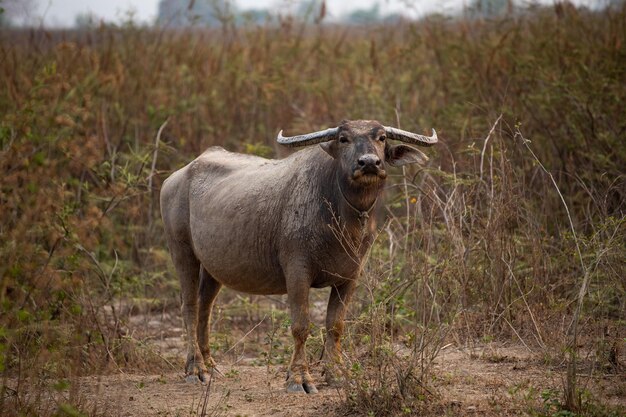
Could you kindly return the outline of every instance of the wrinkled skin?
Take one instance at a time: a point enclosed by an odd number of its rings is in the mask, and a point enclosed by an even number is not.
[[[340,341],[344,328],[344,316],[361,270],[363,258],[372,241],[373,220],[360,216],[360,212],[369,210],[376,202],[387,175],[387,167],[426,161],[426,155],[411,146],[387,144],[384,128],[375,121],[342,122],[337,139],[299,151],[280,161],[228,152],[218,147],[211,147],[188,165],[175,172],[164,182],[161,192],[161,208],[168,244],[181,284],[183,316],[187,335],[186,375],[189,381],[207,379],[207,366],[214,367],[209,347],[210,315],[215,298],[222,286],[253,294],[287,294],[292,322],[291,328],[295,345],[288,373],[287,390],[291,392],[318,392],[308,369],[305,347],[309,326],[308,296],[310,288],[332,287],[327,309],[325,353],[327,382],[335,382],[331,365],[340,361]]]

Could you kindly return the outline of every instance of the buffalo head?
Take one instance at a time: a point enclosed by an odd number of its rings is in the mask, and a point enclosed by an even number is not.
[[[422,146],[430,146],[438,142],[435,130],[430,137],[417,134],[394,128],[384,126],[376,121],[343,121],[339,126],[320,131],[298,136],[288,137],[282,136],[282,131],[278,134],[277,141],[284,146],[297,147],[320,143],[323,150],[336,160],[345,176],[352,184],[363,186],[378,184],[387,177],[386,165],[395,166],[400,166],[412,163],[425,163],[428,159],[426,155],[414,147],[403,144],[396,145],[388,143],[388,139],[394,139],[407,143]]]

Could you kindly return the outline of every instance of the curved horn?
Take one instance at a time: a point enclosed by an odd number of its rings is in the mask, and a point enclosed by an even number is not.
[[[414,133],[391,127],[384,126],[385,131],[390,138],[398,140],[403,142],[417,145],[422,146],[431,146],[438,142],[438,138],[435,130],[433,128],[431,137]]]
[[[278,134],[277,138],[277,142],[282,145],[290,147],[297,147],[310,145],[335,139],[338,131],[337,127],[311,133],[303,135],[294,136],[290,137],[286,137],[282,135],[282,129]]]

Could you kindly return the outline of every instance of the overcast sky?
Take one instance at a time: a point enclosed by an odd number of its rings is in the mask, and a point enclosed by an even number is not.
[[[159,0],[34,0],[38,6],[34,14],[28,17],[29,24],[40,24],[42,20],[46,26],[70,26],[74,24],[76,15],[90,12],[99,18],[111,22],[120,21],[130,10],[135,14],[135,20],[148,23],[154,21],[157,13]],[[329,17],[337,17],[357,8],[369,8],[377,2],[380,6],[380,13],[385,14],[396,12],[401,12],[411,17],[415,17],[432,12],[443,12],[455,10],[470,2],[472,0],[326,0]],[[288,6],[300,2],[295,0],[238,0],[234,1],[240,9],[261,8],[283,9]],[[603,2],[605,0],[574,0],[573,3],[578,4],[592,5]],[[539,0],[540,3],[551,3],[555,0]]]

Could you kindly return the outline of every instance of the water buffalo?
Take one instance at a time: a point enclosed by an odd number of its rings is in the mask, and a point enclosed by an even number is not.
[[[345,312],[361,270],[364,256],[372,241],[372,220],[369,215],[381,192],[387,175],[386,166],[399,166],[428,160],[420,150],[404,144],[389,144],[389,138],[426,147],[437,142],[436,132],[429,137],[385,126],[375,121],[343,121],[339,126],[310,134],[291,137],[277,136],[278,143],[292,148],[321,143],[280,160],[275,160],[229,152],[219,147],[211,147],[190,163],[172,174],[164,183],[160,194],[161,210],[168,244],[181,284],[183,316],[186,328],[188,353],[186,363],[187,380],[207,380],[207,367],[215,366],[209,349],[210,317],[214,301],[222,285],[251,294],[287,294],[292,321],[291,329],[295,344],[287,379],[287,391],[313,393],[317,390],[308,371],[305,347],[309,326],[308,297],[310,288],[332,287],[327,309],[325,350],[326,370],[340,360],[340,339],[343,332]],[[325,378],[332,383],[334,375],[328,370]]]

